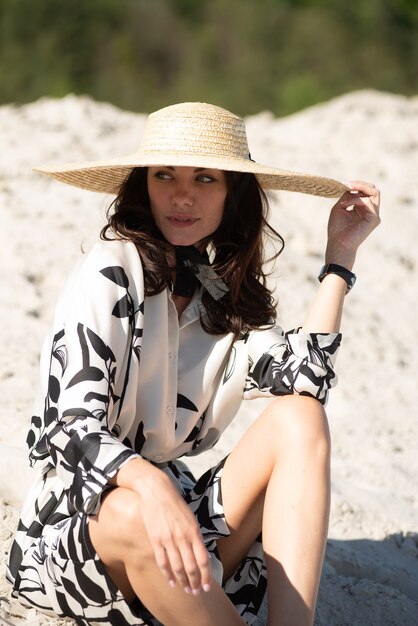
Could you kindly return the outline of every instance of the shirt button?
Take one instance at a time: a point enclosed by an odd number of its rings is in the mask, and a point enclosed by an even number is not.
[[[170,405],[166,407],[166,410],[168,414],[172,414],[174,411],[173,407]]]
[[[176,358],[176,354],[172,352],[171,351],[168,355],[169,360],[175,360]]]
[[[162,460],[163,456],[161,455],[155,455],[154,460],[158,462],[158,461]]]

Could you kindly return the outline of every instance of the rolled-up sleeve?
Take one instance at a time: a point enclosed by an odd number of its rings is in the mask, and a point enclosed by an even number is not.
[[[248,342],[249,368],[244,391],[244,398],[249,399],[264,396],[275,396],[295,394],[311,396],[319,400],[322,404],[326,404],[329,390],[336,384],[337,378],[334,368],[336,356],[341,340],[341,333],[303,333],[298,329],[285,333],[280,327],[276,327],[253,332],[250,336]]]

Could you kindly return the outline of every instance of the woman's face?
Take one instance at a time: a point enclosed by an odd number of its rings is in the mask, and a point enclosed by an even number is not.
[[[222,219],[227,190],[227,182],[225,173],[220,170],[203,168],[163,166],[165,167],[149,167],[147,177],[148,190],[151,212],[157,226],[164,236],[166,240],[174,245],[186,246],[196,244],[211,235],[218,227]]]

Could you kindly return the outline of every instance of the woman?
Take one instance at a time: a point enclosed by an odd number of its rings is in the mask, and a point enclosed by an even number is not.
[[[355,182],[347,186],[330,179],[269,168],[250,159],[243,121],[222,108],[200,103],[182,103],[150,114],[138,153],[118,160],[41,168],[41,172],[82,188],[118,194],[100,242],[74,271],[57,306],[53,328],[42,352],[40,393],[28,438],[30,458],[36,477],[24,507],[10,558],[8,576],[20,601],[43,611],[74,618],[77,624],[163,624],[167,626],[237,626],[253,622],[268,587],[269,624],[312,624],[326,539],[329,510],[329,434],[323,406],[335,378],[332,364],[340,342],[339,329],[345,295],[354,283],[353,266],[357,249],[378,223],[379,193],[371,183]],[[263,189],[283,189],[333,197],[341,196],[330,213],[325,261],[317,296],[301,329],[285,334],[274,324],[275,311],[263,270],[263,239],[267,234],[283,241],[266,223],[267,204]],[[224,461],[196,481],[180,457],[210,449],[239,410],[241,398],[274,397]]]

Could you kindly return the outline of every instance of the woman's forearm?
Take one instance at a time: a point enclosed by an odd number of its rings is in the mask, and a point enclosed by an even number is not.
[[[347,290],[347,284],[344,279],[335,274],[328,274],[323,280],[319,287],[318,291],[305,320],[302,327],[302,332],[307,333],[328,333],[339,332],[341,323],[344,301]]]
[[[354,264],[358,248],[380,222],[379,214],[380,194],[373,184],[358,181],[354,181],[349,184],[351,191],[344,194],[337,202],[331,211],[328,226],[328,236],[325,263],[339,266],[351,272]],[[344,302],[348,289],[347,281],[336,273],[328,273],[323,279],[313,303],[302,327],[303,332],[310,333],[324,333],[339,332],[341,323]]]

